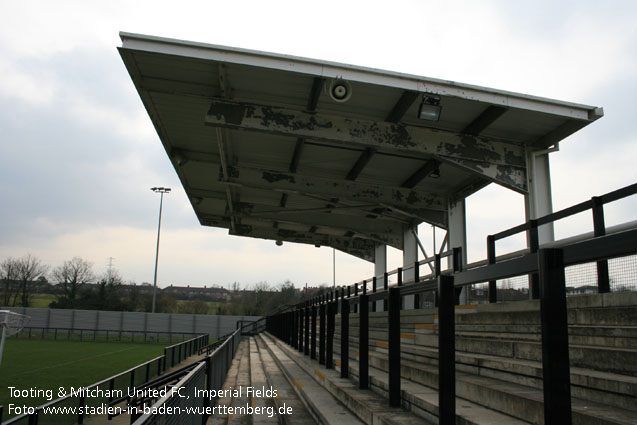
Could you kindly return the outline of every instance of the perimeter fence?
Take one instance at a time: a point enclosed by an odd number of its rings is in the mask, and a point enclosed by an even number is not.
[[[242,336],[251,332],[245,329],[251,326],[248,322],[229,336],[208,355],[204,361],[200,362],[185,375],[165,396],[143,406],[141,415],[130,422],[136,425],[198,425],[205,423],[205,419],[211,414],[216,397],[211,397],[210,394],[215,394],[221,391],[235,354]]]
[[[163,344],[183,341],[194,338],[201,334],[186,332],[160,332],[140,331],[110,330],[59,328],[25,327],[22,331],[14,335],[12,338],[17,339],[31,339],[54,340],[77,341],[104,342],[143,343],[158,344]]]

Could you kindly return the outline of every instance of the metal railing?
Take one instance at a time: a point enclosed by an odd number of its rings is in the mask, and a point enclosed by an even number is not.
[[[75,328],[59,328],[37,327],[32,326],[23,328],[22,331],[11,337],[15,339],[39,339],[56,340],[60,339],[74,341],[126,342],[127,343],[171,343],[174,341],[181,341],[201,335],[200,333],[184,332],[170,332],[122,330],[103,330]]]
[[[454,310],[461,289],[477,283],[528,275],[537,275],[542,343],[543,382],[545,423],[571,423],[570,376],[565,271],[566,267],[594,262],[598,265],[608,260],[637,254],[637,228],[610,234],[596,230],[592,238],[555,247],[532,249],[507,259],[497,258],[493,255],[481,264],[462,270],[461,253],[457,248],[443,254],[452,258],[452,269],[442,272],[440,265],[441,254],[435,257],[434,276],[422,281],[415,272],[414,283],[403,285],[401,268],[396,270],[397,284],[390,286],[387,272],[383,277],[383,288],[377,288],[377,278],[373,277],[371,294],[367,289],[369,281],[335,289],[279,313],[266,317],[266,329],[271,333],[313,359],[317,357],[317,339],[319,363],[334,369],[333,344],[335,332],[335,317],[340,307],[340,373],[343,378],[349,377],[349,318],[351,306],[359,306],[359,355],[359,388],[369,388],[369,305],[381,300],[385,303],[388,321],[389,405],[398,408],[401,404],[401,355],[400,322],[401,301],[405,296],[433,292],[437,294],[438,317],[439,398],[440,424],[455,424],[455,321]],[[600,208],[605,203],[637,192],[637,184],[551,215],[552,220],[572,214],[584,207]],[[538,225],[550,222],[547,217],[500,234],[509,234],[530,229],[534,232]],[[600,287],[601,293],[607,289],[602,276]],[[413,265],[417,272],[420,262]],[[317,334],[317,315],[320,319]],[[595,221],[599,227],[599,215]]]
[[[12,418],[2,423],[2,425],[83,424],[87,412],[101,412],[110,417],[113,413],[107,407],[115,399],[117,394],[127,394],[129,388],[137,387],[160,375],[166,370],[193,354],[197,353],[199,348],[208,344],[209,335],[206,334],[165,348],[164,355],[160,356],[120,373],[88,386],[79,388],[65,396],[33,408],[28,412]],[[58,410],[57,414],[47,414],[52,408]],[[60,408],[68,407],[65,414]]]
[[[539,248],[556,248],[595,237],[637,228],[637,222],[630,222],[618,226],[606,227],[604,217],[604,205],[637,194],[637,183],[617,190],[539,218],[508,229],[487,237],[487,258],[470,264],[462,265],[461,251],[457,248],[444,251],[416,262],[355,283],[345,287],[347,292],[356,295],[360,292],[369,291],[375,292],[381,288],[385,290],[393,284],[399,286],[427,280],[440,275],[451,274],[456,269],[471,269],[524,255],[530,252],[537,252]],[[589,210],[592,214],[594,232],[539,245],[538,228]],[[529,240],[529,248],[497,256],[495,242],[527,231]],[[624,275],[630,274],[631,278],[637,281],[637,256],[628,256],[623,259],[614,259],[610,266],[610,270],[623,275],[625,281],[629,279]],[[598,292],[602,293],[611,291],[608,260],[601,260],[595,263],[596,278],[594,282]],[[416,292],[414,296],[414,307],[435,307],[437,296],[435,292],[428,295],[429,303],[423,304],[425,294]],[[488,288],[488,302],[497,302],[498,298],[496,281],[483,282]],[[529,278],[531,282],[527,297],[538,299],[537,286],[537,273]],[[618,289],[637,289],[637,282],[617,288]],[[567,283],[574,280],[574,272],[570,269],[567,273]],[[442,262],[446,258],[450,258],[450,265],[446,270]],[[580,278],[580,282],[593,283],[590,279],[584,280]],[[422,273],[424,266],[429,269],[429,273]],[[376,311],[375,303],[371,310]],[[388,309],[385,301],[384,310]],[[571,269],[583,267],[578,265]],[[516,280],[521,281],[522,276]]]
[[[174,424],[185,424],[200,425],[212,413],[212,405],[217,398],[209,396],[221,390],[242,336],[241,329],[237,329],[212,351],[204,360],[200,362],[191,370],[161,398],[156,400],[151,406],[142,407],[144,413],[132,423],[138,425],[146,424],[150,425],[167,423]]]

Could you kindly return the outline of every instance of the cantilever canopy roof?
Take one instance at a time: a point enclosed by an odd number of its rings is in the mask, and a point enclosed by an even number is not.
[[[405,229],[425,221],[446,228],[449,203],[465,197],[493,181],[524,194],[527,190],[527,153],[546,148],[604,115],[599,108],[428,78],[296,57],[126,33],[120,33],[123,44],[118,50],[202,225],[227,228],[234,235],[329,246],[371,261],[376,243],[402,248]],[[441,114],[438,122],[418,119],[419,107],[425,95],[440,98]],[[347,101],[339,101],[329,94],[337,84],[349,89]]]

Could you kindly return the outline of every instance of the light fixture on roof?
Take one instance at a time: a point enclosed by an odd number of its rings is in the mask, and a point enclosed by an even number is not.
[[[419,108],[418,118],[422,120],[434,121],[438,121],[440,117],[441,110],[440,101],[440,96],[431,94],[424,94],[422,102]]]
[[[438,165],[436,165],[436,166],[432,172],[429,175],[430,178],[436,179],[440,178],[440,170]]]
[[[275,242],[277,246],[282,246],[283,244],[284,243],[280,240],[278,240]]]
[[[173,161],[174,161],[176,165],[181,166],[185,165],[188,161],[189,160],[185,158],[182,153],[178,152],[177,152],[173,154]]]

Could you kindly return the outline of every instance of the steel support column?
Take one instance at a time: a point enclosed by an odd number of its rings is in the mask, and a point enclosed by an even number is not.
[[[549,214],[553,213],[549,154],[548,152],[540,153],[529,152],[527,155],[527,163],[528,195],[525,196],[525,201],[526,221],[536,219]],[[537,231],[537,242],[538,246],[554,241],[554,227],[552,222],[539,227]],[[533,286],[534,279],[531,275],[529,278],[529,291],[530,297],[538,297],[538,291]],[[533,240],[531,234],[527,232],[527,247],[532,248]]]
[[[403,240],[403,282],[412,282],[415,276],[413,267],[414,263],[418,261],[418,251],[417,226],[405,230]],[[403,304],[403,309],[408,310],[415,309],[414,295],[408,295],[404,297]]]
[[[461,248],[462,260],[462,266],[467,265],[467,240],[466,217],[466,204],[464,199],[449,204],[448,213],[448,221],[449,225],[448,230],[448,245],[450,249],[457,248]],[[468,302],[468,295],[470,290],[469,286],[461,288],[459,304],[466,305]],[[448,264],[448,268],[452,268],[452,264]]]

